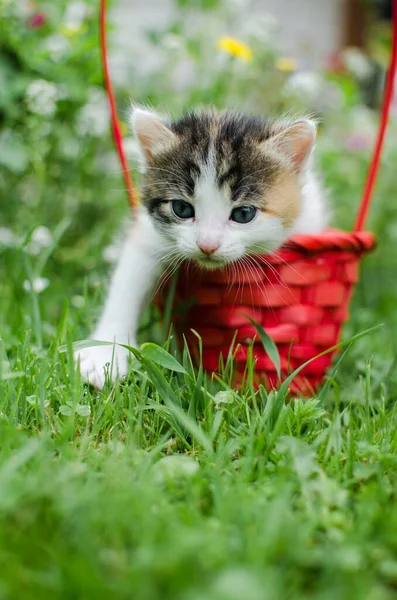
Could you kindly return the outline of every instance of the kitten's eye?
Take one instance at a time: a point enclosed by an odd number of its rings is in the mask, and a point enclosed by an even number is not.
[[[182,219],[186,219],[193,218],[195,214],[193,206],[189,203],[183,200],[172,200],[171,203],[172,209],[174,213],[178,218]]]
[[[234,209],[231,213],[230,219],[238,223],[245,224],[253,220],[257,212],[257,210],[255,207],[243,206]]]

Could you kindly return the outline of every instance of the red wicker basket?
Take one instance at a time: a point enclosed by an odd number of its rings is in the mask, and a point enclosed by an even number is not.
[[[178,280],[175,302],[192,305],[175,322],[176,331],[180,338],[185,335],[193,355],[198,358],[199,340],[192,330],[199,334],[202,344],[202,359],[205,370],[218,371],[221,355],[225,363],[229,352],[233,352],[236,372],[243,375],[245,367],[248,348],[254,341],[253,350],[257,379],[272,388],[278,384],[276,368],[269,358],[249,317],[261,325],[277,345],[280,357],[282,375],[286,376],[302,364],[338,343],[342,325],[348,318],[348,307],[352,289],[358,278],[359,261],[362,255],[374,247],[374,236],[367,232],[348,233],[336,230],[330,230],[318,235],[296,236],[280,251],[257,261],[257,266],[246,270],[240,268],[235,277],[236,284],[230,285],[228,270],[205,273],[190,269],[183,270]],[[332,359],[332,352],[312,361],[299,375],[291,389],[310,394],[322,379]]]
[[[175,304],[193,300],[193,304],[174,322],[179,339],[186,337],[193,355],[198,357],[199,341],[193,330],[201,336],[203,367],[210,371],[217,371],[221,355],[225,359],[234,343],[236,373],[244,373],[248,347],[253,343],[256,377],[271,387],[278,384],[276,369],[257,339],[257,331],[249,318],[259,323],[278,346],[283,377],[302,364],[338,342],[342,325],[348,318],[348,307],[353,288],[358,279],[359,262],[363,254],[373,249],[375,242],[373,234],[363,231],[378,170],[393,94],[397,57],[397,0],[393,0],[393,36],[391,58],[386,84],[378,135],[353,233],[330,229],[320,234],[295,236],[278,252],[256,260],[257,266],[247,271],[239,267],[231,283],[225,271],[200,272],[193,269],[181,271],[176,290]],[[135,208],[135,197],[122,144],[122,139],[107,62],[105,16],[107,0],[101,0],[101,46],[106,88],[108,93],[114,138],[121,163],[131,206]],[[305,393],[311,392],[323,379],[332,359],[332,352],[312,361],[293,383],[295,390]]]

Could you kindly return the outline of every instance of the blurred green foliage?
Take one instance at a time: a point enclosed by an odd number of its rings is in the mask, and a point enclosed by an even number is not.
[[[238,393],[224,384],[206,382],[201,371],[194,373],[185,354],[183,372],[176,374],[146,358],[162,387],[159,391],[144,370],[133,371],[130,381],[99,393],[84,386],[67,355],[59,355],[59,345],[87,337],[103,297],[106,275],[115,255],[113,239],[129,210],[111,139],[98,48],[98,2],[0,0],[0,564],[0,598],[102,598],[252,600],[296,598],[388,600],[395,597],[397,556],[395,539],[396,449],[397,228],[396,178],[397,130],[395,107],[369,224],[379,237],[379,249],[365,260],[345,333],[346,337],[383,322],[383,329],[358,341],[343,360],[327,397],[281,404],[275,394],[248,388]],[[333,223],[350,229],[357,208],[376,131],[377,113],[363,104],[362,79],[368,65],[363,55],[347,54],[342,71],[317,71],[280,54],[276,43],[278,26],[268,14],[252,14],[242,1],[177,0],[174,21],[162,29],[149,25],[145,37],[124,60],[127,76],[117,77],[117,94],[123,126],[131,97],[178,116],[184,109],[208,104],[266,114],[292,110],[310,112],[321,118],[317,155],[333,207]],[[219,48],[219,39],[226,35],[248,44],[253,59],[245,62]],[[110,15],[111,57],[124,54]],[[125,125],[125,141],[132,167],[136,165],[136,146]],[[157,59],[146,69],[148,51]]]

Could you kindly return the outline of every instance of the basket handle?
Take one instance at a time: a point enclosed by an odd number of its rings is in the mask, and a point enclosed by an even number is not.
[[[373,195],[375,184],[379,169],[386,131],[389,121],[390,110],[394,93],[394,88],[397,63],[397,0],[393,0],[392,11],[392,45],[390,61],[388,69],[384,94],[377,137],[366,179],[364,187],[362,199],[358,211],[354,227],[354,231],[360,231],[364,229],[368,215]]]
[[[101,0],[100,9],[100,41],[102,65],[105,83],[105,87],[108,99],[110,110],[111,123],[114,141],[120,162],[128,196],[129,204],[135,213],[137,209],[137,197],[132,178],[129,168],[124,149],[120,123],[117,114],[116,104],[108,64],[108,57],[106,35],[106,0]]]
[[[392,35],[392,45],[390,63],[388,69],[377,138],[368,171],[364,187],[362,199],[360,203],[354,227],[354,231],[364,230],[373,195],[375,184],[379,169],[386,131],[388,124],[391,105],[393,98],[397,60],[397,0],[393,0]],[[106,0],[101,0],[100,9],[100,38],[101,54],[105,83],[105,87],[109,103],[113,137],[120,162],[130,205],[134,212],[137,208],[137,197],[133,182],[124,150],[120,124],[117,114],[116,104],[109,69],[106,36]]]

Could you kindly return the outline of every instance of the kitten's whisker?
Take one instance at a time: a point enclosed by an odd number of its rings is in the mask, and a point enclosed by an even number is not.
[[[283,300],[282,296],[273,283],[270,279],[266,272],[264,270],[265,277],[268,283],[272,287],[276,294],[280,299],[281,300]],[[290,289],[288,285],[285,284],[285,281],[284,284],[284,288],[286,289]],[[289,307],[292,305],[289,303],[288,303],[285,305]],[[264,283],[263,290],[265,290],[266,286]]]
[[[289,287],[285,282],[276,268],[269,262],[263,257],[265,256],[258,253],[253,253],[255,254],[250,254],[250,255],[254,260],[258,268],[263,269],[263,265],[259,264],[255,259],[256,257],[262,261],[269,270],[273,273],[277,280],[279,284],[283,286],[284,288],[288,288]]]
[[[272,311],[274,315],[274,307],[270,304],[269,299],[268,291],[266,283],[266,281],[272,285],[273,288],[273,286],[272,282],[269,279],[266,273],[267,272],[263,272],[265,279],[265,281],[261,281],[257,283],[259,290],[262,292],[266,299],[266,306],[272,310]]]
[[[249,272],[247,272],[248,277],[248,281],[250,290],[251,301],[252,309],[254,306],[254,301],[252,288],[251,281],[249,275],[252,275],[254,278],[255,280],[255,272],[253,269],[251,264],[250,263],[249,257],[245,257],[245,262],[247,266],[247,268]]]
[[[233,262],[231,263],[227,263],[226,268],[226,272],[228,283],[225,294],[227,296],[230,292],[234,282],[235,276],[235,263]]]
[[[295,269],[291,263],[286,261],[283,257],[279,255],[277,250],[273,251],[272,250],[272,254],[285,265],[286,265],[293,270],[294,273],[298,275],[302,278],[302,281],[305,281],[305,277],[300,272]]]
[[[185,258],[186,257],[182,256],[173,264],[168,267],[163,274],[158,283],[154,292],[153,297],[158,294],[161,288],[169,281],[185,259]]]

